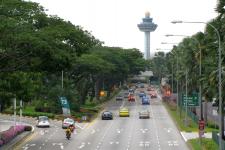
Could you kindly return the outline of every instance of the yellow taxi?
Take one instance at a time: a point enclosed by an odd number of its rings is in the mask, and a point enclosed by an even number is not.
[[[119,112],[119,116],[122,117],[129,117],[129,112],[128,108],[122,107],[124,108],[120,108]]]

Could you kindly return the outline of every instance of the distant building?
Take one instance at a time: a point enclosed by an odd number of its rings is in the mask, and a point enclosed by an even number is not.
[[[157,27],[157,25],[152,22],[152,18],[150,18],[150,13],[148,12],[145,13],[145,18],[141,19],[144,21],[139,24],[138,25],[139,30],[145,33],[145,51],[144,55],[145,59],[150,59],[150,32],[156,31],[155,30]]]

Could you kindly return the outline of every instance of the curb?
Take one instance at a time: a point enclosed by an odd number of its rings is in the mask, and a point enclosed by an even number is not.
[[[14,149],[12,150],[17,150],[18,148],[17,147],[30,137],[34,134],[34,127],[35,126],[31,125],[32,126],[32,130],[28,133],[22,138],[15,143],[12,148]]]
[[[180,133],[183,138],[186,143],[187,141],[187,140],[183,134],[182,133],[181,131]]]

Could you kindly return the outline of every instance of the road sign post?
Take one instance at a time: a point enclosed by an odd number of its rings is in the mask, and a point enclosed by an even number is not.
[[[204,132],[205,124],[204,120],[199,120],[199,136],[201,139],[204,135]]]

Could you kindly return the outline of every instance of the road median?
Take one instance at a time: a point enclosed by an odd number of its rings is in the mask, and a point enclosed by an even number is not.
[[[0,148],[8,150],[16,150],[16,147],[19,147],[20,143],[21,144],[28,139],[30,139],[30,138],[34,133],[34,128],[35,127],[31,126],[31,130],[29,129],[31,131],[26,131],[26,130],[21,133],[17,135],[12,139],[8,142],[6,143],[1,147]]]

